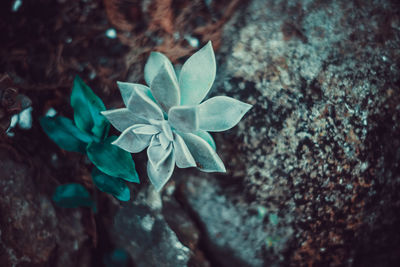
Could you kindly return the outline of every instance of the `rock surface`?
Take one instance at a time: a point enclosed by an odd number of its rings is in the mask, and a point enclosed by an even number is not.
[[[133,203],[126,203],[118,211],[115,216],[113,226],[111,233],[112,239],[115,246],[124,248],[132,257],[136,266],[163,266],[180,267],[186,266],[190,258],[190,250],[179,241],[175,232],[171,230],[161,212],[162,205],[161,196],[150,187],[141,191]]]
[[[400,185],[399,159],[400,129],[399,121],[400,111],[399,72],[400,48],[400,6],[394,1],[357,2],[349,1],[251,1],[246,11],[237,14],[226,28],[223,48],[217,53],[219,69],[213,95],[225,94],[253,104],[253,108],[236,129],[215,135],[219,152],[227,165],[228,175],[216,177],[225,187],[221,192],[246,203],[247,208],[240,208],[242,217],[249,210],[262,206],[267,214],[278,214],[279,222],[275,232],[278,242],[265,242],[261,249],[259,240],[248,241],[248,247],[235,246],[231,253],[241,258],[253,258],[257,250],[267,266],[279,265],[356,266],[392,266],[400,261],[398,253],[400,243],[398,211],[400,207],[398,192]],[[197,190],[194,197],[188,194],[189,201],[207,230],[211,245],[218,246],[220,241],[233,234],[225,231],[218,237],[212,231],[229,216],[214,216],[212,221],[199,205],[198,195]],[[207,202],[210,207],[221,204],[220,197],[214,196]],[[232,215],[237,213],[230,203],[224,200],[226,208]],[[229,245],[242,242],[240,232]],[[260,223],[267,234],[269,224]],[[213,189],[208,189],[206,195],[214,195]],[[250,266],[259,266],[258,261],[253,261]]]
[[[182,198],[186,200],[186,205],[191,208],[196,217],[204,227],[204,231],[208,238],[206,249],[208,253],[212,254],[217,266],[264,266],[263,254],[267,252],[263,249],[267,246],[272,249],[272,245],[276,249],[286,242],[292,231],[287,229],[282,229],[289,232],[282,232],[278,225],[278,219],[269,220],[272,218],[276,218],[276,214],[266,214],[264,209],[256,210],[250,210],[246,202],[239,202],[224,192],[223,188],[214,180],[208,179],[206,175],[202,176],[190,176],[182,189]]]
[[[35,186],[33,179],[33,172],[26,163],[21,162],[12,151],[2,146],[0,150],[0,244],[0,260],[1,266],[43,266],[47,264],[54,266],[90,266],[90,251],[85,243],[89,238],[81,221],[82,215],[81,210],[56,210],[48,196],[40,194]]]

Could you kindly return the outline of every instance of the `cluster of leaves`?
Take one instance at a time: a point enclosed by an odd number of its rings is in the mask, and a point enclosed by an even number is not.
[[[40,118],[40,123],[43,129],[52,140],[60,147],[65,150],[86,154],[94,166],[91,173],[93,181],[99,190],[110,194],[122,201],[128,201],[130,198],[130,191],[125,182],[140,183],[131,154],[111,144],[117,137],[108,135],[110,124],[100,112],[105,110],[104,104],[98,96],[77,76],[74,81],[70,102],[74,112],[74,121],[62,116],[48,117],[48,116]],[[89,194],[84,187],[78,184],[59,185],[52,199],[59,205],[65,207],[88,206],[92,205]]]

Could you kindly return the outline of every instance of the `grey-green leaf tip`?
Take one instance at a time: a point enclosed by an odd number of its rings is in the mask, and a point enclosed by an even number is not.
[[[211,88],[216,74],[216,63],[211,41],[190,57],[183,66],[178,78],[168,58],[163,54],[156,52],[151,53],[145,68],[144,76],[148,86],[138,84],[117,82],[126,107],[109,111],[101,112],[116,129],[123,133],[112,144],[131,153],[138,153],[147,148],[148,161],[147,170],[150,181],[159,192],[172,176],[175,165],[180,168],[196,167],[200,170],[206,172],[226,172],[225,166],[215,150],[215,144],[208,131],[217,132],[227,130],[235,126],[252,106],[248,104],[226,96],[217,96],[202,102]]]

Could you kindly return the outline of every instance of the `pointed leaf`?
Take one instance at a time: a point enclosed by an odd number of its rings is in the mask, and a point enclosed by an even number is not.
[[[146,63],[144,71],[144,77],[146,82],[148,86],[150,86],[154,78],[158,73],[161,66],[161,65],[165,64],[169,69],[173,71],[174,70],[172,65],[170,61],[166,56],[159,52],[151,52],[149,57]]]
[[[144,85],[140,84],[133,83],[121,82],[117,81],[117,84],[120,90],[121,95],[123,99],[125,106],[129,106],[128,105],[129,100],[132,95],[137,95],[138,91],[142,92],[155,102],[156,102],[155,98],[152,95],[150,88]]]
[[[171,126],[168,122],[164,120],[161,124],[161,128],[163,133],[165,136],[169,141],[173,141],[174,137],[173,138],[173,133],[171,127]]]
[[[140,90],[136,90],[131,96],[128,102],[127,108],[135,114],[136,116],[146,120],[163,120],[164,118],[163,113],[159,106],[144,92]]]
[[[157,170],[162,163],[169,157],[173,148],[172,146],[168,146],[165,150],[160,143],[157,139],[158,138],[153,138],[153,139],[147,151],[148,159],[151,164],[152,164]]]
[[[40,123],[43,129],[50,138],[60,147],[65,150],[70,151],[85,153],[85,151],[87,144],[93,141],[92,137],[78,129],[73,123],[70,119],[60,116],[54,117],[44,117],[40,118]]]
[[[209,91],[214,81],[216,73],[216,65],[214,53],[211,42],[210,40],[204,47],[190,57],[184,64],[181,70],[179,78],[179,84],[181,91],[181,105],[195,105],[201,102],[205,97]]]
[[[141,135],[154,135],[160,132],[160,129],[153,125],[147,124],[145,125],[139,125],[131,130],[136,134]]]
[[[233,98],[228,97],[224,96],[219,96],[209,99],[206,101],[199,105],[199,127],[201,130],[218,132],[227,130],[235,126],[241,119],[244,115],[252,106],[252,105],[242,102]]]
[[[198,130],[198,131],[192,133],[200,137],[206,141],[215,151],[216,149],[216,145],[214,140],[210,133],[207,132],[202,130]]]
[[[179,134],[174,134],[174,145],[176,161],[176,165],[180,168],[196,167],[196,163],[188,148],[183,139]]]
[[[167,113],[170,108],[174,106],[179,105],[180,101],[180,94],[178,82],[175,74],[174,70],[170,68],[168,64],[162,64],[157,75],[154,78],[152,82],[150,87],[152,94],[164,111]]]
[[[143,119],[138,117],[128,109],[126,108],[119,108],[121,109],[116,109],[112,110],[102,111],[101,114],[106,117],[109,122],[118,130],[122,132],[127,129],[127,128],[136,124],[140,124],[147,123],[147,121]]]
[[[93,166],[92,173],[92,178],[94,183],[100,191],[111,194],[112,195],[121,201],[126,201],[130,200],[130,192],[129,188],[122,179],[115,177],[110,176],[102,172],[97,168]]]
[[[93,91],[84,83],[82,79],[76,76],[73,86],[71,97],[71,105],[74,110],[74,120],[77,127],[86,133],[95,135],[96,137],[103,138],[108,135],[109,125],[107,121],[100,113],[100,112],[105,110],[105,106],[99,97],[95,95]]]
[[[181,132],[185,132],[190,133],[197,131],[199,127],[198,116],[198,106],[175,106],[169,110],[168,116],[168,120],[171,125],[176,129]]]
[[[135,130],[145,126],[150,126],[148,125],[143,124],[139,124],[130,127],[125,130],[112,144],[130,153],[138,153],[142,151],[147,147],[149,146],[153,134],[141,134],[139,129],[139,133],[134,133]]]
[[[227,172],[222,161],[217,154],[213,148],[203,139],[198,136],[193,134],[181,133],[182,138],[184,139],[185,143],[196,162],[197,167],[201,170],[205,172]]]
[[[52,197],[53,200],[57,206],[65,208],[90,207],[94,207],[94,204],[89,193],[86,188],[79,184],[75,183],[67,184],[58,186],[55,191]]]
[[[172,175],[174,169],[175,163],[175,156],[174,151],[175,150],[171,149],[169,154],[167,157],[163,157],[161,161],[157,163],[157,166],[154,166],[150,160],[150,158],[147,165],[147,172],[150,180],[153,185],[157,191],[160,191],[162,188],[168,181]],[[152,142],[154,146],[159,145],[153,138],[153,142]]]
[[[163,149],[167,149],[167,148],[170,144],[172,142],[169,138],[168,139],[164,133],[161,133],[157,135],[156,138],[158,138],[160,143],[163,148]]]
[[[111,176],[121,178],[127,181],[132,182],[139,183],[138,175],[135,168],[135,164],[131,156],[131,154],[112,144],[111,143],[117,139],[116,136],[111,136],[99,143],[95,142],[90,143],[87,148],[87,154],[92,163],[101,171]]]

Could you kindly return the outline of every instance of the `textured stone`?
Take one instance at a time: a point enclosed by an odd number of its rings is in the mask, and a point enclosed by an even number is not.
[[[215,262],[218,266],[264,266],[264,258],[265,248],[276,249],[285,244],[288,236],[289,238],[293,231],[287,228],[279,228],[277,220],[269,221],[269,218],[276,217],[276,214],[266,214],[261,210],[250,209],[247,203],[237,201],[237,198],[230,197],[216,181],[212,179],[208,179],[206,175],[196,175],[189,178],[180,192],[187,205],[191,208],[201,224],[208,241],[209,245],[206,252],[214,256]]]
[[[218,259],[224,246],[221,240],[231,240],[225,244],[227,250],[231,249],[231,258],[253,258],[257,251],[264,251],[260,257],[247,263],[252,266],[259,266],[262,260],[268,266],[279,265],[308,266],[393,266],[400,261],[398,250],[400,246],[399,217],[400,200],[397,193],[400,188],[399,164],[400,156],[400,111],[400,69],[400,8],[396,1],[271,1],[255,0],[249,3],[247,9],[237,13],[225,27],[223,47],[216,53],[219,67],[212,95],[228,95],[252,104],[253,108],[237,127],[227,132],[215,134],[216,144],[229,172],[225,175],[205,175],[210,179],[218,179],[222,187],[221,191],[204,190],[205,186],[191,186],[192,180],[188,181],[187,188],[196,188],[187,194],[188,202],[204,224],[209,240],[210,252]],[[257,238],[248,240],[245,248],[231,245],[242,243],[243,234],[234,235],[227,230],[214,232],[222,227],[228,216],[212,211],[211,206],[224,211],[224,207],[229,213],[238,215],[230,219],[244,218],[248,210],[260,208],[267,214],[277,214],[279,219],[274,237],[263,244]],[[255,230],[268,225],[261,222],[258,226],[249,218],[237,232],[244,233],[251,224]],[[212,219],[199,203],[206,204],[215,215]],[[239,209],[231,203],[246,203]],[[227,256],[224,263],[232,264]],[[206,194],[198,193],[200,187]]]
[[[27,164],[20,161],[15,151],[1,147],[0,152],[0,259],[2,266],[43,266],[47,264],[54,266],[90,266],[90,250],[85,247],[88,237],[81,223],[82,214],[79,210],[69,211],[57,211],[48,197],[40,193],[35,186],[32,179],[32,171]]]
[[[167,266],[175,267],[186,266],[190,256],[190,249],[181,243],[174,231],[171,230],[161,212],[162,204],[160,195],[154,191],[153,187],[148,187],[139,192],[139,193],[133,202],[123,204],[121,208],[116,213],[111,231],[111,238],[116,247],[124,248],[131,256],[136,266]]]

